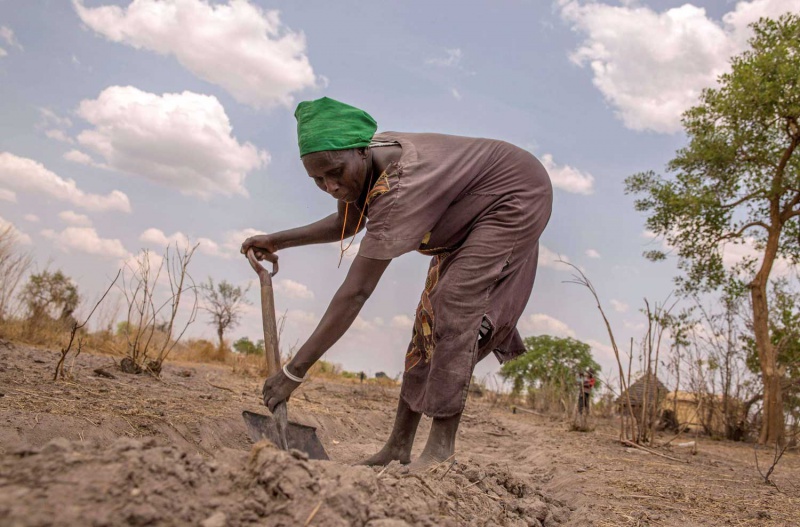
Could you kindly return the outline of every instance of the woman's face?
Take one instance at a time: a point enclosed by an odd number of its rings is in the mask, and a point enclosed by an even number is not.
[[[302,157],[302,161],[308,174],[319,188],[329,194],[336,199],[350,203],[357,201],[362,192],[367,174],[367,157],[365,149],[350,149],[338,151],[326,151],[311,153]]]

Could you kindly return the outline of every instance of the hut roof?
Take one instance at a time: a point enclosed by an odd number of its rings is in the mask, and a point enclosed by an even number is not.
[[[664,384],[653,374],[647,374],[642,376],[638,379],[624,392],[616,399],[618,404],[627,403],[627,393],[630,393],[630,401],[632,406],[639,406],[643,404],[645,392],[647,395],[647,400],[650,401],[664,397],[668,391]]]

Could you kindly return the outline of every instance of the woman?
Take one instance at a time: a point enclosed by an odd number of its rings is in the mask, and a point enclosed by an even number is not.
[[[349,328],[393,258],[415,250],[432,257],[406,357],[400,400],[392,433],[383,449],[362,463],[383,466],[394,460],[409,464],[414,435],[423,412],[434,420],[423,454],[409,466],[415,472],[453,456],[457,429],[475,364],[492,351],[502,363],[521,354],[525,348],[515,326],[528,301],[535,278],[540,236],[551,214],[552,187],[545,169],[530,153],[502,141],[432,134],[376,133],[377,123],[364,111],[327,98],[300,103],[296,111],[301,161],[315,184],[338,201],[338,212],[304,227],[249,238],[242,244],[242,253],[253,247],[259,259],[275,261],[277,252],[290,247],[343,240],[367,228],[349,272],[314,332],[282,372],[267,379],[263,391],[265,404],[271,409],[295,390],[308,370]]]

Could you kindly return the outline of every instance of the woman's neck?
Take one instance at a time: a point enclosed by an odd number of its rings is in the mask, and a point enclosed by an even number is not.
[[[391,163],[399,161],[402,154],[402,147],[399,145],[395,145],[391,146],[386,146],[371,148],[370,151],[372,154],[372,168],[374,177],[373,178],[373,184],[382,173],[388,168]]]

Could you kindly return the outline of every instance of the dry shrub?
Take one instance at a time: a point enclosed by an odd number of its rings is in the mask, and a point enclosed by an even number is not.
[[[197,338],[199,339],[189,339],[179,342],[173,350],[171,356],[174,360],[190,362],[211,363],[225,363],[231,354],[226,348],[220,349],[216,344],[206,339]]]
[[[52,319],[43,316],[40,320],[11,318],[5,320],[0,323],[0,334],[4,338],[23,342],[29,344],[46,347],[58,347],[65,344],[70,328],[69,321]]]
[[[400,383],[396,380],[392,378],[386,377],[380,377],[378,378],[371,378],[365,379],[365,383],[381,387],[394,387],[399,386]]]
[[[121,292],[127,305],[126,318],[123,328],[127,343],[126,356],[121,363],[122,370],[128,373],[137,373],[148,371],[156,376],[160,374],[162,364],[178,344],[188,328],[195,320],[198,308],[197,289],[187,269],[198,246],[181,247],[176,243],[173,253],[168,246],[163,257],[154,257],[145,249],[132,262],[126,263],[122,276]],[[188,295],[190,304],[190,313],[182,324],[175,324],[182,301]],[[164,278],[170,291],[164,293],[158,289]]]
[[[308,371],[308,376],[310,377],[324,379],[336,379],[341,378],[342,369],[341,365],[322,360],[318,360]]]
[[[16,301],[17,291],[22,278],[29,270],[33,263],[32,254],[22,249],[17,231],[10,224],[0,229],[0,322],[14,316],[19,309],[19,305]]]
[[[576,394],[571,392],[565,392],[563,388],[549,384],[545,384],[538,388],[529,388],[527,392],[526,401],[527,405],[531,408],[542,413],[553,414],[570,415],[577,402]]]
[[[232,365],[232,373],[247,377],[260,378],[264,377],[265,360],[263,356],[257,355],[251,355],[236,353],[230,353],[228,362]]]
[[[112,331],[106,329],[84,334],[84,348],[105,354],[116,355],[121,355],[124,348],[124,343],[120,336],[114,334]]]
[[[610,391],[605,391],[598,397],[594,401],[591,406],[591,412],[594,417],[610,418],[616,415],[617,407],[615,403],[616,395]]]

